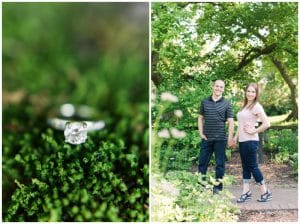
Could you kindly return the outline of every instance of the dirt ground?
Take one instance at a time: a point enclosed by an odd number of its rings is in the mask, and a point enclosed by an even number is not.
[[[292,170],[291,167],[286,164],[274,164],[270,159],[268,155],[264,155],[264,162],[263,164],[259,164],[259,167],[265,179],[267,184],[285,186],[297,186],[297,182],[298,182],[294,175]],[[238,152],[234,151],[229,159],[226,164],[226,169],[225,173],[228,174],[233,175],[236,179],[236,183],[237,185],[242,184],[242,170],[240,156]]]
[[[276,211],[252,211],[244,212],[239,215],[239,219],[238,222],[297,222],[298,218],[298,211],[296,210],[280,210]]]

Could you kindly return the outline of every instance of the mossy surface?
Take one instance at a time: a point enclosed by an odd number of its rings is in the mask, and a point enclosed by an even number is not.
[[[6,221],[83,221],[114,221],[135,220],[144,221],[148,218],[145,206],[148,204],[148,164],[139,162],[139,155],[131,150],[126,149],[124,141],[114,134],[110,134],[106,131],[101,132],[90,135],[88,141],[84,144],[75,146],[65,143],[60,144],[61,139],[58,134],[50,129],[43,131],[35,129],[31,132],[23,133],[18,143],[16,143],[13,135],[8,135],[4,144],[3,179],[4,195],[12,195],[5,217]],[[7,197],[3,196],[4,202]]]

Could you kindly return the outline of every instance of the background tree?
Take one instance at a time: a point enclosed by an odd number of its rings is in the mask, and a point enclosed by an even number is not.
[[[271,65],[275,68],[274,72],[280,75],[290,90],[290,102],[292,105],[292,112],[289,118],[297,119],[298,112],[297,99],[297,90],[296,92],[298,70],[297,65],[297,32],[297,19],[297,3],[252,3],[240,4],[224,3],[222,4],[205,4],[202,8],[203,16],[197,20],[198,25],[197,29],[199,38],[209,40],[218,40],[211,55],[215,60],[213,64],[216,72],[226,69],[233,78],[238,79],[247,72],[248,75],[255,76],[261,74],[265,76],[267,74],[264,68]],[[228,71],[228,64],[231,65]]]
[[[282,99],[286,108],[292,108],[291,118],[296,119],[298,110],[297,103],[297,93],[296,89],[297,83],[297,3],[182,3],[178,4],[174,3],[154,3],[152,9],[152,80],[159,92],[169,90],[180,96],[179,103],[182,108],[186,109],[189,114],[196,118],[197,106],[199,102],[209,91],[209,84],[212,79],[221,78],[227,81],[226,87],[233,102],[238,101],[243,95],[238,91],[250,81],[261,82],[263,88],[269,90],[271,85],[278,92],[285,93],[287,88],[290,93]],[[276,104],[268,106],[267,110],[273,108]],[[190,103],[185,103],[187,98]]]

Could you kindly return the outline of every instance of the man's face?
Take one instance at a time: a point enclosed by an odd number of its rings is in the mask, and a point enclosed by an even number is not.
[[[217,97],[222,96],[222,95],[224,91],[224,87],[225,85],[223,81],[221,80],[216,80],[213,85],[213,95]]]

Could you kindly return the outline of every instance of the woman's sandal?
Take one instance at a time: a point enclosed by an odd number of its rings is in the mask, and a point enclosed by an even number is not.
[[[272,198],[272,194],[268,189],[267,192],[261,195],[261,198],[256,201],[260,202],[266,202],[271,200]]]
[[[251,199],[252,194],[250,190],[249,191],[241,195],[239,199],[238,198],[237,203],[243,203]]]

